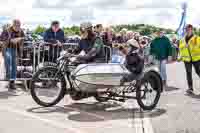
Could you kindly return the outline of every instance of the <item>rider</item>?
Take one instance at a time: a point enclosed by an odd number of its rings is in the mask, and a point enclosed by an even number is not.
[[[126,54],[125,66],[131,73],[132,74],[124,75],[120,82],[120,85],[122,85],[126,82],[130,82],[134,80],[142,73],[144,66],[144,60],[139,43],[138,43],[132,39],[127,42],[130,47],[129,49],[128,49],[121,47],[120,50],[125,56]]]
[[[83,50],[85,54],[83,55],[79,55],[76,60],[77,61],[80,63],[88,63],[92,62],[99,63],[105,63],[106,59],[105,59],[104,44],[101,38],[94,33],[92,25],[90,22],[84,22],[86,23],[82,23],[80,27],[81,35],[81,40],[79,44],[79,46],[75,51],[75,53],[81,53]]]

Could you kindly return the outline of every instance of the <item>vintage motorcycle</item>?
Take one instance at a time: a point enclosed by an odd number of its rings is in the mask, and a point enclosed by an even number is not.
[[[140,107],[145,110],[153,110],[156,106],[160,98],[161,93],[163,88],[162,85],[162,81],[159,72],[155,66],[151,66],[145,67],[142,74],[138,75],[136,80],[126,83],[121,87],[120,82],[123,76],[130,73],[123,64],[102,63],[90,64],[85,64],[75,65],[72,60],[77,55],[70,54],[64,51],[58,59],[56,63],[50,63],[40,67],[40,68],[33,76],[31,84],[31,95],[35,102],[40,105],[46,107],[54,106],[58,103],[63,99],[65,95],[69,95],[74,100],[79,100],[90,97],[95,97],[97,101],[101,102],[105,102],[109,100],[114,100],[124,102],[128,99],[136,99]]]

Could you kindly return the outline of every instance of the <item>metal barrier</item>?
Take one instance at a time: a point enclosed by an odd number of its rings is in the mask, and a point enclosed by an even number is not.
[[[8,48],[4,48],[0,53],[0,81],[6,81],[11,79],[19,81],[30,80],[31,80],[32,76],[36,71],[39,65],[40,64],[45,62],[55,62],[59,55],[61,51],[69,48],[73,48],[73,49],[78,46],[78,44],[70,43],[66,43],[62,45],[62,47],[53,46],[50,44],[42,41],[40,42],[25,42],[23,46],[22,44],[21,47],[9,49]]]
[[[60,56],[61,51],[68,49],[74,49],[79,45],[76,43],[65,43],[60,46],[56,44],[55,45],[50,43],[42,42],[41,41],[38,45],[38,47],[36,47],[35,52],[35,56],[34,54],[35,59],[34,68],[34,72],[37,71],[38,67],[40,67],[40,64],[44,64],[46,62],[56,63],[57,58]]]
[[[64,43],[61,47],[57,46],[53,46],[53,45],[49,43],[46,43],[42,42],[44,43],[39,43],[38,47],[36,48],[35,55],[36,57],[35,68],[34,70],[37,70],[37,68],[39,65],[40,64],[44,64],[44,62],[51,62],[55,63],[57,58],[59,57],[61,51],[68,49],[68,50],[70,49],[74,49],[79,45],[76,43]],[[104,48],[106,56],[106,62],[108,63],[111,58],[112,54],[112,48],[108,46],[104,45]]]
[[[111,60],[113,52],[112,54],[112,48],[109,46],[104,45],[105,54],[106,58],[106,63],[107,63]]]

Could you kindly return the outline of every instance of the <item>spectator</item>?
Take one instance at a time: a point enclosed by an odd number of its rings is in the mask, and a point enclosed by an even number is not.
[[[5,26],[4,24],[2,28],[3,32],[8,32],[8,29],[12,26],[8,24],[5,24]],[[2,40],[1,43],[1,49],[3,53],[3,56],[5,51],[3,51],[4,46],[2,45],[4,44]]]
[[[133,31],[127,31],[127,39],[129,40],[134,38],[134,34]]]
[[[95,30],[95,31],[97,34],[97,36],[101,36],[101,35],[103,31],[103,25],[102,24],[98,24],[94,27],[96,27]]]
[[[177,38],[175,37],[177,36],[173,36],[172,41],[173,44],[176,49],[178,55],[179,47],[179,42]]]
[[[105,27],[105,31],[102,38],[103,38],[104,45],[108,46],[108,47],[112,48],[113,37],[112,30],[110,27],[107,27],[106,29]],[[106,56],[109,57],[106,59],[110,60],[112,58],[110,57],[111,53],[110,49],[106,49],[105,52],[106,52]]]
[[[116,42],[116,33],[112,27],[111,31],[112,35],[112,42]]]
[[[116,43],[124,43],[123,36],[122,38],[121,32],[117,34],[116,35]]]
[[[106,26],[105,31],[103,35],[103,40],[105,45],[112,47],[112,32],[110,28],[108,26],[107,28]]]
[[[134,39],[138,42],[140,41],[140,33],[138,32],[137,31],[134,35]]]
[[[142,49],[146,47],[148,44],[148,42],[146,38],[142,36],[140,37],[139,38],[139,42],[140,46]]]
[[[12,25],[8,30],[4,30],[1,35],[1,39],[4,43],[5,51],[5,56],[6,72],[6,76],[9,80],[9,88],[8,90],[14,93],[16,93],[15,82],[14,82],[16,79],[16,54],[17,49],[19,50],[23,43],[24,35],[25,37],[24,33],[21,28],[21,24],[20,20],[14,20]],[[21,51],[18,51],[18,53],[21,53]]]
[[[127,29],[123,28],[120,32],[122,39],[122,43],[126,43],[128,41],[127,34]]]
[[[150,54],[154,56],[155,56],[156,60],[158,60],[159,64],[159,68],[161,75],[164,87],[165,86],[167,85],[167,80],[166,65],[168,58],[171,62],[171,48],[172,50],[170,41],[165,35],[164,37],[164,33],[160,31],[158,31],[156,32],[157,36],[152,42],[150,45]]]
[[[189,88],[188,89],[186,92],[190,94],[191,93],[193,93],[193,87],[192,70],[192,66],[194,66],[196,73],[200,78],[200,37],[197,36],[193,34],[193,26],[191,25],[187,25],[186,28],[186,36],[181,40],[180,41],[179,46],[181,61],[183,61],[185,65],[186,72],[188,85]]]
[[[53,21],[51,25],[51,28],[50,28],[45,32],[44,37],[44,41],[49,43],[51,44],[50,46],[49,55],[50,53],[49,57],[50,57],[49,59],[51,60],[45,59],[45,61],[49,61],[56,62],[57,57],[59,56],[58,54],[60,53],[61,49],[62,43],[66,42],[65,41],[64,31],[60,28],[60,25],[58,21]],[[45,56],[48,57],[47,53],[48,54],[47,52]]]

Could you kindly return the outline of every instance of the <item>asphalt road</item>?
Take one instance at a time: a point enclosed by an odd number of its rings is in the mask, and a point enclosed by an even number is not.
[[[30,95],[25,92],[19,96],[15,96],[8,94],[5,87],[6,83],[1,82],[0,86],[0,133],[42,133],[46,132],[51,133],[123,133],[121,132],[128,133],[200,133],[200,94],[199,96],[200,85],[198,77],[194,76],[196,90],[194,95],[185,95],[185,91],[187,87],[185,76],[184,64],[178,63],[174,64],[168,65],[167,69],[168,73],[168,83],[169,87],[163,93],[156,109],[150,112],[143,112],[138,106],[135,100],[130,100],[124,103],[110,101],[107,103],[98,103],[92,98],[85,99],[80,101],[72,101],[67,95],[56,107],[46,108],[39,107],[32,99]]]

